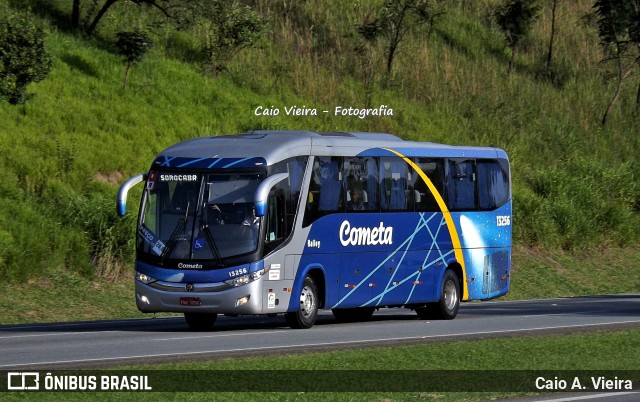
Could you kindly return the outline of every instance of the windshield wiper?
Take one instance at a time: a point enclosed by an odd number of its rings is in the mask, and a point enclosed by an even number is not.
[[[204,232],[207,242],[218,265],[219,266],[223,266],[224,264],[221,257],[218,249],[214,239],[209,230],[209,225],[201,218],[201,231]]]
[[[183,232],[187,222],[188,218],[188,214],[190,205],[190,200],[187,205],[184,217],[181,217],[176,225],[169,238],[165,247],[160,256],[160,264],[162,264],[165,258],[169,256],[173,251],[177,243],[177,236]]]

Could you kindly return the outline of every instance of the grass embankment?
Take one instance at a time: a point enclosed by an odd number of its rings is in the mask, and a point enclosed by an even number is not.
[[[601,65],[602,55],[594,27],[583,22],[591,4],[562,3],[552,75],[541,74],[551,16],[545,11],[518,56],[515,74],[506,76],[508,55],[501,35],[487,17],[492,1],[478,1],[465,7],[450,3],[429,38],[419,32],[406,38],[390,77],[384,77],[384,44],[373,46],[373,70],[366,70],[354,47],[360,43],[355,29],[377,5],[337,1],[302,2],[285,14],[277,3],[258,0],[251,2],[269,22],[272,32],[261,48],[244,50],[229,66],[229,71],[216,77],[203,75],[193,55],[203,38],[201,29],[178,32],[167,25],[159,28],[150,24],[150,9],[119,1],[100,25],[97,39],[67,32],[63,18],[71,9],[71,0],[49,3],[29,1],[48,31],[47,45],[55,59],[49,78],[29,88],[36,96],[20,107],[0,102],[0,277],[7,286],[0,299],[22,321],[78,319],[77,313],[64,317],[65,306],[46,313],[42,309],[62,297],[68,306],[83,306],[86,299],[123,302],[121,297],[106,297],[121,285],[108,281],[131,275],[135,212],[124,219],[115,218],[114,195],[123,178],[146,170],[157,152],[186,138],[258,129],[364,130],[393,132],[407,139],[504,147],[511,157],[514,193],[514,276],[512,297],[639,291],[640,177],[635,165],[640,148],[638,122],[631,112],[635,82],[628,84],[606,128],[598,123],[612,90],[611,71]],[[122,91],[124,64],[110,46],[117,30],[148,29],[155,46],[133,70],[127,92]],[[318,117],[285,116],[284,107],[294,105],[332,110],[336,106],[364,108],[369,93],[372,107],[384,104],[394,109],[394,116],[362,119],[321,113]],[[258,105],[282,109],[278,117],[254,116]],[[130,310],[114,306],[96,309],[128,317]],[[373,85],[367,90],[362,82],[366,73],[373,73]],[[130,211],[135,211],[137,192],[130,197]],[[17,295],[17,288],[34,297]],[[98,311],[92,318],[107,317]]]
[[[206,370],[213,375],[207,381],[216,382],[214,370],[245,370],[246,377],[236,384],[238,391],[264,380],[258,377],[252,377],[251,370],[300,370],[304,372],[312,371],[323,375],[321,370],[345,370],[345,374],[359,370],[477,370],[481,371],[492,370],[504,371],[493,388],[509,390],[510,382],[524,370],[551,370],[546,373],[534,372],[523,376],[533,387],[537,377],[547,375],[571,382],[574,377],[571,371],[594,370],[594,376],[607,376],[607,371],[637,370],[640,357],[640,329],[565,336],[533,337],[468,341],[356,350],[237,359],[227,359],[205,362],[126,367],[116,369],[116,373],[124,374],[123,370]],[[275,392],[167,393],[158,394],[150,393],[91,393],[91,399],[152,401],[159,397],[169,400],[217,400],[234,401],[257,400],[398,401],[432,400],[445,401],[477,401],[517,395],[504,392],[415,392],[343,392]],[[77,393],[64,393],[65,400],[85,400],[88,395]],[[38,393],[39,400],[49,400],[59,398],[60,394]],[[379,378],[363,378],[362,382],[377,386],[379,381],[385,381],[382,374]],[[28,394],[10,394],[9,399],[20,399]],[[491,384],[476,384],[492,388]],[[423,381],[428,382],[427,372]],[[184,378],[185,383],[189,384],[189,378]],[[469,383],[459,384],[465,388]],[[356,384],[360,389],[363,384]]]

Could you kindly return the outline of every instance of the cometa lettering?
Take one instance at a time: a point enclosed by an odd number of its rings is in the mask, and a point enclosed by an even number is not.
[[[393,244],[393,227],[385,227],[383,222],[380,222],[379,227],[351,227],[350,221],[344,220],[341,225],[339,232],[340,241],[343,246],[356,245],[389,245]]]
[[[185,269],[202,269],[203,267],[203,265],[195,263],[182,263],[182,262],[178,264],[178,268]]]

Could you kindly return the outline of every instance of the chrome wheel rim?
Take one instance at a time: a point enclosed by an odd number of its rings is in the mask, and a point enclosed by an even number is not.
[[[454,282],[450,280],[446,282],[444,290],[444,303],[446,307],[451,312],[455,307],[458,299],[457,294],[457,290]]]
[[[313,292],[309,286],[305,286],[302,290],[300,298],[301,313],[303,317],[307,318],[311,316],[315,310],[315,306],[316,302]]]

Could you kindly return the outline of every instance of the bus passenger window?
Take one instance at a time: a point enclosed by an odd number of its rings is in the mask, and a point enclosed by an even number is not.
[[[492,210],[502,205],[508,201],[509,195],[509,175],[506,160],[502,167],[498,160],[477,160],[478,178],[479,209],[483,210]]]
[[[366,203],[366,192],[357,187],[347,191],[347,201],[346,205],[347,207],[347,211],[362,211],[366,210],[365,201]]]
[[[308,158],[304,157],[295,157],[280,162],[274,165],[270,170],[270,174],[283,173],[288,173],[289,177],[287,181],[277,184],[276,188],[281,189],[284,193],[284,219],[286,238],[292,232],[298,206],[302,186],[302,182]]]
[[[415,175],[414,186],[415,211],[422,212],[439,212],[440,208],[436,198],[427,184],[420,176]],[[444,197],[443,187],[444,181],[444,168],[442,159],[424,158],[416,158],[415,163],[431,182],[440,197]]]
[[[449,159],[448,169],[447,184],[448,205],[450,210],[460,211],[463,210],[476,210],[476,185],[475,160],[459,160]]]
[[[410,197],[408,184],[409,172],[407,164],[402,159],[393,157],[384,157],[380,159],[380,181],[381,203],[382,210],[395,211],[402,211],[413,210],[413,205],[409,206],[412,196]]]
[[[333,160],[329,160],[321,164],[319,170],[320,191],[319,195],[318,208],[321,211],[334,211],[338,210],[340,200],[341,190],[340,180],[337,161]]]
[[[271,191],[268,198],[266,222],[265,245],[265,253],[268,253],[275,249],[279,245],[288,237],[287,229],[285,223],[285,212],[284,191],[276,186]]]
[[[303,226],[307,226],[320,217],[331,213],[338,212],[341,208],[342,191],[341,178],[339,167],[340,158],[334,157],[316,157],[314,162],[313,173],[310,184]]]
[[[369,157],[352,157],[350,158],[345,158],[342,169],[342,175],[345,188],[346,208],[346,212],[357,211],[378,211],[376,199],[376,190],[378,186],[378,178],[376,159]]]

